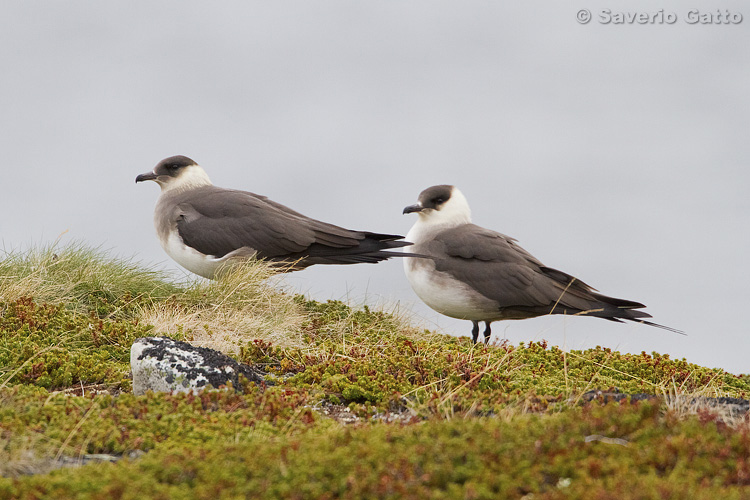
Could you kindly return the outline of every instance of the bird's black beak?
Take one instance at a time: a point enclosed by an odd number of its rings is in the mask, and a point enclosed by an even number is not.
[[[141,174],[136,177],[135,181],[136,183],[144,181],[152,180],[156,180],[157,176],[154,172],[150,172],[142,174]]]
[[[414,204],[416,205],[411,205],[404,208],[402,214],[405,214],[417,212],[421,212],[424,208],[421,204]]]

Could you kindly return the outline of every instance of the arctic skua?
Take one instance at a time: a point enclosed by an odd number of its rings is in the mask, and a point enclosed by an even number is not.
[[[175,156],[161,160],[151,172],[138,175],[135,182],[154,180],[162,189],[155,208],[154,223],[160,244],[169,256],[186,269],[206,278],[213,278],[224,263],[233,259],[254,258],[263,259],[278,266],[283,271],[299,270],[315,264],[343,264],[376,263],[394,256],[404,256],[401,252],[387,251],[409,245],[402,236],[350,230],[307,217],[267,198],[247,191],[220,188],[213,185],[203,168],[187,156]]]
[[[429,307],[446,316],[473,321],[472,339],[478,343],[480,321],[486,323],[483,335],[485,344],[491,336],[491,323],[498,320],[523,319],[552,314],[592,316],[616,322],[633,321],[683,334],[675,329],[647,321],[652,315],[640,310],[646,306],[638,302],[605,296],[575,277],[546,266],[517,244],[515,239],[471,223],[471,213],[467,200],[456,187],[448,185],[437,185],[421,191],[417,204],[404,207],[403,214],[418,213],[419,218],[405,238],[414,244],[404,249],[405,253],[414,253],[428,258],[408,258],[404,260],[405,273],[415,292]]]

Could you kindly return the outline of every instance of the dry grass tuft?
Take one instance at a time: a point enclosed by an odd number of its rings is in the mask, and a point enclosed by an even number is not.
[[[665,401],[665,406],[671,414],[682,420],[692,416],[697,416],[704,421],[714,421],[733,428],[738,429],[742,428],[746,429],[750,428],[750,417],[745,406],[729,403],[721,403],[703,398],[690,395],[679,395],[677,396],[672,396]]]
[[[250,339],[261,339],[283,347],[301,347],[304,343],[300,329],[304,316],[293,295],[281,289],[275,279],[276,271],[265,262],[249,260],[234,265],[218,279],[211,281],[198,278],[186,284],[181,292],[164,301],[153,302],[142,309],[139,321],[155,326],[155,334],[174,336],[183,335],[192,343],[226,352],[234,352]]]
[[[7,250],[0,254],[0,304],[31,297],[37,303],[62,304],[66,307],[87,314],[94,310],[100,315],[132,318],[143,324],[154,325],[154,334],[182,337],[196,344],[231,353],[251,339],[261,339],[280,347],[315,349],[303,340],[302,326],[311,316],[295,298],[295,294],[284,287],[277,278],[280,269],[260,261],[234,261],[216,281],[197,278],[179,281],[165,271],[144,266],[136,261],[116,257],[99,248],[93,248],[80,241],[62,246],[57,242],[20,251]],[[395,305],[390,313],[397,317],[401,331],[415,338],[424,338],[425,330],[410,326],[410,315]],[[329,325],[333,335],[341,336],[352,330],[354,319],[343,318],[335,325]],[[353,308],[350,314],[355,315],[358,308]]]
[[[56,468],[51,465],[52,459],[52,455],[50,451],[44,456],[40,456],[39,448],[46,449],[50,448],[49,444],[44,444],[42,438],[31,436],[13,439],[0,437],[0,477],[17,477],[22,475],[39,474],[47,473]]]
[[[94,295],[118,299],[128,296],[135,300],[144,297],[155,300],[170,296],[177,288],[169,282],[165,272],[144,266],[129,259],[116,258],[100,248],[91,248],[81,242],[75,242],[64,247],[57,244],[35,247],[22,251],[3,251],[0,260],[0,302],[10,302],[25,297],[32,297],[40,303],[62,303],[75,308],[90,306],[90,297]]]

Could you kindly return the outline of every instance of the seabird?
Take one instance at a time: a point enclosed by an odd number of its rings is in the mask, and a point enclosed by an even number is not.
[[[160,161],[152,171],[137,176],[136,183],[153,179],[161,188],[161,193],[155,208],[154,223],[159,241],[166,253],[180,265],[192,272],[207,278],[214,278],[217,271],[227,260],[254,257],[276,264],[284,271],[299,270],[315,264],[341,264],[376,263],[394,256],[404,256],[401,252],[386,251],[411,244],[402,240],[403,236],[350,230],[307,217],[263,196],[240,190],[226,189],[214,186],[205,171],[193,160],[185,156],[174,156]]]
[[[642,303],[602,295],[593,288],[573,276],[546,266],[517,244],[515,239],[471,223],[471,212],[466,198],[455,186],[437,185],[420,192],[417,204],[405,207],[403,213],[418,213],[419,218],[405,238],[414,245],[404,249],[405,254],[412,253],[429,258],[408,258],[404,260],[405,273],[416,294],[430,307],[440,313],[453,318],[472,320],[472,339],[478,343],[479,323],[485,321],[484,343],[491,337],[491,322],[500,320],[528,318],[551,314],[586,315],[618,322],[629,320],[679,333],[683,332],[645,320],[650,314],[637,310],[645,307]]]

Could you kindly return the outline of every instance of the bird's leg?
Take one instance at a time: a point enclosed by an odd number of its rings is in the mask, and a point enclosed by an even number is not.
[[[476,321],[472,320],[473,325],[472,332],[472,338],[475,345],[478,341],[479,327],[479,321]]]
[[[486,327],[483,333],[484,337],[484,343],[487,344],[491,336],[491,322],[487,321],[485,323]]]

